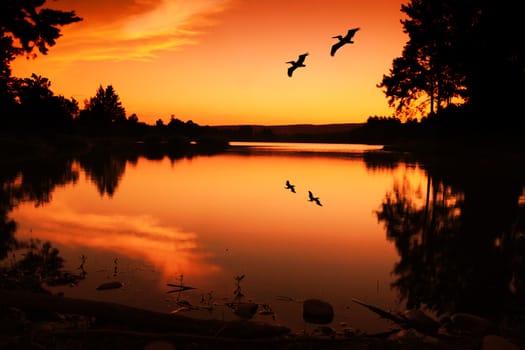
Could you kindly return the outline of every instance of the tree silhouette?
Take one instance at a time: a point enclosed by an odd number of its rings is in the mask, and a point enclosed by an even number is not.
[[[75,11],[63,11],[44,8],[46,0],[2,0],[0,4],[0,104],[2,108],[2,117],[7,118],[13,117],[13,113],[18,112],[17,93],[18,80],[11,77],[11,62],[18,56],[23,55],[34,58],[38,52],[45,55],[51,46],[55,45],[57,39],[61,36],[60,27],[69,24],[83,20],[75,15]],[[4,120],[4,124],[10,124],[11,120]]]
[[[429,107],[429,113],[439,112],[441,108],[451,103],[453,98],[461,97],[464,89],[462,75],[457,73],[451,65],[453,61],[454,41],[453,21],[457,19],[454,9],[448,1],[413,0],[400,8],[409,18],[401,21],[405,31],[409,36],[409,40],[403,50],[402,56],[394,60],[389,75],[384,75],[379,87],[384,88],[390,105],[395,107],[398,115],[414,117],[414,107],[419,115],[424,115],[425,110]]]
[[[46,2],[46,0],[31,0],[27,1],[13,0],[3,0],[0,5],[0,31],[2,34],[2,49],[7,50],[13,55],[20,55],[25,54],[32,57],[36,57],[35,48],[42,54],[47,54],[49,47],[55,45],[56,41],[61,35],[59,27],[83,20],[76,15],[74,11],[61,11],[42,7]]]
[[[100,84],[95,96],[85,103],[85,108],[81,111],[80,118],[81,122],[90,125],[98,127],[106,127],[115,124],[123,124],[126,120],[125,108],[122,105],[120,98],[114,89],[112,85],[108,85],[105,89]]]
[[[10,63],[15,57],[15,53],[12,47],[12,38],[8,37],[0,37],[0,105],[2,106],[4,115],[12,111],[15,107],[15,96],[14,92],[12,88],[12,83]]]
[[[129,122],[133,124],[137,124],[139,121],[139,119],[136,113],[132,113],[128,119],[128,123]]]
[[[46,78],[33,73],[30,78],[20,79],[16,79],[16,92],[18,99],[17,107],[18,121],[17,119],[18,126],[22,126],[26,129],[34,129],[63,128],[68,126],[72,123],[73,119],[78,113],[78,102],[74,99],[68,99],[62,96],[55,96],[50,88],[51,82]]]
[[[460,68],[465,75],[465,82],[468,92],[467,96],[473,108],[477,113],[476,117],[490,119],[503,113],[522,115],[522,99],[525,92],[525,47],[523,40],[522,12],[519,4],[510,0],[494,1],[482,1],[473,8],[477,16],[471,16],[469,33],[457,46],[464,58],[460,63]],[[512,116],[505,119],[505,123],[512,123],[523,119]]]
[[[401,21],[409,39],[404,48],[401,57],[394,59],[389,75],[384,75],[382,80],[378,85],[389,99],[389,104],[395,107],[397,115],[404,116],[418,109],[419,115],[439,113],[441,109],[453,103],[464,104],[476,112],[473,116],[480,119],[485,116],[495,117],[488,112],[506,111],[511,113],[519,111],[519,101],[525,90],[525,47],[522,43],[522,34],[520,12],[517,3],[507,0],[498,2],[462,0],[433,1],[429,0],[412,0],[400,8],[408,17]]]

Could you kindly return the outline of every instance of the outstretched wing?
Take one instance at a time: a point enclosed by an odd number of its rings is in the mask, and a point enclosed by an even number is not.
[[[302,65],[304,62],[307,55],[308,57],[308,53],[304,53],[304,54],[299,55],[297,62],[298,65]]]
[[[343,46],[344,43],[341,41],[339,41],[339,42],[333,45],[332,45],[330,53],[331,56],[334,56],[337,50],[342,46]]]
[[[356,32],[360,30],[360,29],[358,26],[357,28],[349,29],[345,37],[345,40],[350,41],[356,33]]]
[[[290,77],[292,77],[292,75],[294,71],[297,67],[294,65],[292,66],[290,66],[287,71],[287,75]]]

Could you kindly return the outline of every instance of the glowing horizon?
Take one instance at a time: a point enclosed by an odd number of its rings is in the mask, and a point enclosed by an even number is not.
[[[392,112],[383,93],[377,86],[383,75],[388,73],[393,59],[399,56],[406,39],[400,23],[402,0],[383,0],[354,4],[342,0],[324,1],[319,0],[297,1],[270,0],[263,2],[252,0],[121,0],[109,3],[99,0],[81,3],[71,0],[60,0],[46,5],[60,10],[74,10],[84,21],[63,27],[62,36],[46,56],[41,55],[35,60],[17,59],[13,64],[13,76],[26,77],[34,73],[49,78],[53,93],[78,100],[82,109],[84,100],[94,96],[99,86],[113,85],[122,102],[128,116],[134,113],[144,122],[153,123],[159,118],[167,122],[172,114],[183,121],[192,120],[201,125],[256,124],[270,125],[287,124],[320,124],[364,122],[370,115],[389,116]],[[354,38],[354,44],[341,48],[333,58],[329,53],[330,48],[336,41],[333,36],[343,34],[351,27],[361,28]],[[292,78],[286,76],[287,61],[294,60],[303,52],[309,52],[304,68],[297,69]]]

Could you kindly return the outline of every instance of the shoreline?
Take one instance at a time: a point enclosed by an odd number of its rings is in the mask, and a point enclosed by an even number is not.
[[[180,349],[244,349],[307,350],[381,349],[498,349],[485,346],[494,342],[512,349],[525,346],[524,337],[509,339],[487,330],[481,332],[477,330],[454,336],[436,334],[432,336],[410,329],[394,329],[390,332],[375,334],[358,333],[339,335],[324,333],[298,335],[292,334],[289,328],[246,320],[230,321],[206,320],[145,310],[114,303],[71,298],[43,293],[34,293],[16,290],[0,289],[0,330],[0,349],[17,349],[21,348],[44,349],[52,348],[71,349]]]

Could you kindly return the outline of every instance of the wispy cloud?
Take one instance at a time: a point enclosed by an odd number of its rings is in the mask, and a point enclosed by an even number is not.
[[[96,12],[84,16],[84,21],[67,28],[67,33],[61,40],[61,55],[56,55],[53,59],[70,61],[81,60],[112,60],[116,61],[131,60],[150,60],[156,57],[161,51],[176,50],[186,45],[198,43],[198,35],[215,24],[214,15],[218,14],[225,10],[233,0],[164,0],[160,1],[144,0],[134,0],[133,5],[128,7],[128,11],[110,21],[103,22],[95,20]]]

